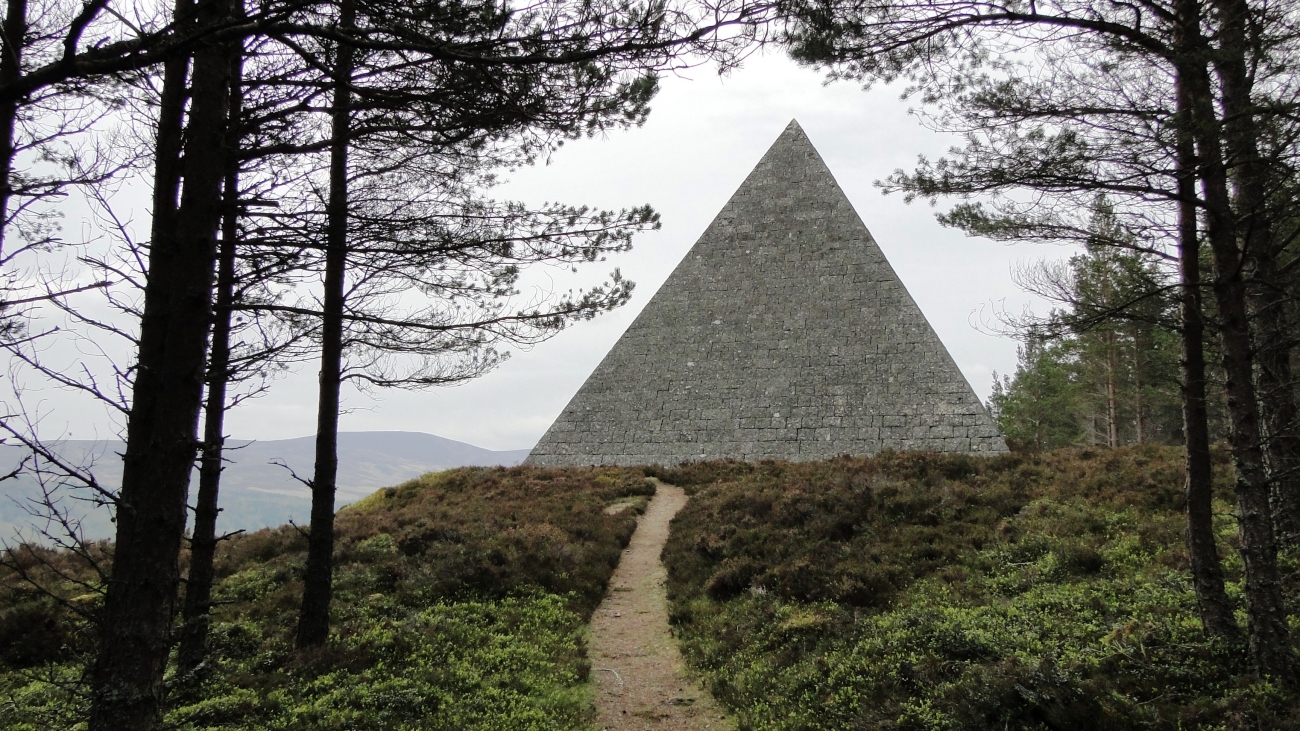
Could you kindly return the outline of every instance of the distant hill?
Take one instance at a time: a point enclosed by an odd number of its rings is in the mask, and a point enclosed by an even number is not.
[[[310,491],[275,461],[284,463],[301,477],[310,477],[314,460],[314,436],[291,439],[262,441],[228,440],[226,454],[229,461],[223,474],[219,528],[223,532],[280,525],[292,520],[302,525],[309,521]],[[422,432],[342,432],[339,437],[338,506],[350,503],[383,487],[394,485],[426,473],[464,466],[518,465],[528,454],[528,449],[493,451]],[[113,488],[120,486],[122,442],[110,440],[69,440],[58,443],[57,450],[62,458],[80,466],[92,466],[98,481]],[[19,528],[31,522],[21,503],[40,494],[36,479],[26,476],[0,483],[0,539],[11,540]],[[64,490],[65,503],[83,518],[87,538],[112,537],[112,527],[107,512],[67,498],[80,494],[76,491]],[[11,471],[27,453],[23,447],[0,445],[0,475]],[[197,475],[191,487],[191,499],[197,487]]]

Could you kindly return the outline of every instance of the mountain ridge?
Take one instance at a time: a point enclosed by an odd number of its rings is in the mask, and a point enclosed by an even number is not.
[[[310,491],[292,475],[311,476],[315,452],[315,436],[275,440],[227,439],[225,455],[228,461],[222,476],[220,531],[248,530],[290,522],[307,523],[310,509]],[[338,508],[383,488],[429,473],[464,466],[512,466],[521,463],[530,450],[493,450],[423,432],[393,430],[339,432]],[[100,483],[115,489],[120,485],[122,468],[119,456],[125,445],[119,440],[73,440],[54,441],[49,445],[64,460],[92,470]],[[11,541],[31,519],[21,504],[40,495],[40,483],[29,475],[0,483],[0,538]],[[87,539],[112,537],[112,523],[106,510],[85,508],[82,504],[65,499],[64,504],[78,508]],[[0,444],[0,475],[11,471],[28,452],[23,446]],[[67,487],[59,489],[62,496],[71,499],[78,493]],[[191,481],[191,503],[197,484],[197,472]]]

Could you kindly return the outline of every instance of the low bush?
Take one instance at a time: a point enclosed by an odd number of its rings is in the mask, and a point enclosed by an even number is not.
[[[673,621],[688,659],[745,729],[818,730],[1300,728],[1297,700],[1269,683],[1251,681],[1240,648],[1205,641],[1197,618],[1183,541],[1181,454],[1175,449],[1139,448],[1118,450],[1069,450],[1037,456],[969,457],[902,453],[817,463],[695,464],[661,474],[688,486],[695,496],[677,519],[666,552]],[[1233,598],[1240,601],[1240,562],[1234,550],[1227,466],[1219,462],[1218,527]],[[1296,557],[1283,557],[1292,609],[1300,607]]]
[[[196,678],[171,678],[167,726],[188,731],[223,728],[318,729],[589,729],[591,722],[583,632],[634,529],[637,515],[654,488],[639,469],[465,468],[426,476],[379,492],[339,512],[336,524],[335,589],[330,643],[309,653],[292,650],[306,540],[291,525],[239,536],[223,544],[218,554],[211,655]],[[40,630],[42,638],[0,643],[0,729],[73,729],[85,716],[80,674],[90,649],[87,626],[74,603],[64,604],[32,590],[12,568],[0,570],[0,639]],[[19,548],[9,558],[26,557],[31,570],[63,600],[79,601],[92,612],[98,595],[77,599],[98,581],[96,572],[64,555]],[[77,581],[51,582],[52,569],[30,555],[76,568]],[[614,504],[629,504],[630,510],[606,511]]]

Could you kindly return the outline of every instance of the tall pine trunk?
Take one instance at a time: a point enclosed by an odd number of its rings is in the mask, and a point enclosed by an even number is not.
[[[1181,280],[1180,295],[1182,363],[1182,404],[1185,438],[1187,537],[1192,576],[1202,626],[1207,635],[1237,642],[1241,637],[1231,604],[1225,592],[1224,578],[1214,530],[1212,474],[1206,393],[1206,366],[1204,352],[1205,329],[1201,288],[1200,257],[1196,196],[1196,158],[1187,118],[1188,99],[1181,74],[1177,82],[1179,133],[1177,153],[1179,204],[1179,256]]]
[[[98,652],[91,671],[90,731],[146,731],[159,727],[164,698],[163,675],[168,656],[179,581],[179,557],[186,521],[186,498],[198,440],[198,423],[206,361],[222,178],[226,170],[225,132],[228,100],[229,46],[218,43],[195,52],[190,86],[192,103],[185,131],[181,174],[185,184],[174,216],[164,216],[150,249],[131,410],[128,419],[122,483],[117,506],[114,558],[101,617]],[[229,0],[214,0],[199,7],[200,24],[220,24],[229,18]],[[160,146],[172,130],[160,129]],[[160,151],[159,168],[169,164]]]
[[[1244,253],[1242,263],[1259,368],[1256,372],[1260,412],[1263,419],[1266,464],[1272,481],[1274,504],[1283,510],[1275,517],[1279,533],[1293,540],[1300,529],[1300,494],[1300,435],[1295,434],[1297,410],[1289,360],[1292,337],[1284,311],[1284,299],[1277,287],[1275,227],[1269,205],[1270,170],[1260,154],[1258,141],[1263,131],[1256,117],[1251,67],[1253,52],[1251,8],[1245,0],[1211,0],[1219,27],[1220,47],[1213,64],[1222,89],[1225,141],[1238,221],[1238,242]]]
[[[1293,546],[1300,545],[1300,428],[1290,357],[1295,339],[1288,311],[1289,299],[1281,289],[1275,260],[1270,256],[1256,264],[1250,284],[1252,321],[1259,364],[1257,375],[1260,409],[1265,429],[1267,463],[1271,480],[1275,527],[1280,544]]]
[[[206,402],[204,406],[204,433],[193,529],[190,542],[190,562],[182,614],[183,621],[178,656],[179,670],[184,676],[195,672],[206,658],[216,548],[220,481],[223,468],[224,438],[224,418],[227,406],[227,387],[230,377],[230,341],[239,215],[239,180],[237,159],[231,155],[224,183],[222,236],[220,242],[211,347],[208,361]],[[239,119],[242,107],[242,52],[236,52],[231,65],[229,125],[227,136],[227,150],[237,150],[240,136]]]
[[[1141,446],[1145,441],[1145,408],[1143,396],[1144,383],[1142,376],[1143,362],[1141,357],[1142,345],[1140,328],[1135,328],[1133,338],[1134,348],[1133,352],[1134,386],[1134,411],[1135,443]]]
[[[16,99],[0,102],[0,156],[0,262],[3,256],[5,236],[8,225],[9,202],[12,192],[10,184],[15,153],[15,135],[19,104]],[[8,0],[3,27],[4,37],[0,51],[0,83],[11,83],[21,78],[22,70],[23,42],[27,32],[26,16],[28,11],[27,0]]]
[[[1208,222],[1208,238],[1215,266],[1214,286],[1220,327],[1221,359],[1225,377],[1230,442],[1234,458],[1240,549],[1244,565],[1250,658],[1258,674],[1289,684],[1292,678],[1289,632],[1279,577],[1270,500],[1270,485],[1264,462],[1261,425],[1253,379],[1253,362],[1244,272],[1251,252],[1240,249],[1213,94],[1208,71],[1199,63],[1188,64],[1188,92]]]
[[[184,113],[189,94],[188,85],[191,59],[185,55],[179,55],[165,61],[163,80],[159,101],[159,114],[155,145],[151,224],[151,241],[162,241],[173,235],[181,181],[181,158],[184,141]],[[174,7],[174,23],[179,29],[193,25],[193,0],[176,0]]]
[[[1108,334],[1107,341],[1105,396],[1107,409],[1107,446],[1116,449],[1119,445],[1119,423],[1118,408],[1116,347],[1113,334]]]
[[[343,317],[348,224],[348,156],[351,126],[351,80],[353,69],[354,49],[346,44],[339,44],[333,91],[329,196],[327,212],[321,356],[315,462],[312,483],[312,504],[308,554],[296,644],[299,649],[325,644],[329,633],[329,614],[332,596],[332,565],[334,509],[337,469],[337,447],[343,344]],[[351,0],[343,0],[339,27],[345,32],[355,25],[355,7]]]

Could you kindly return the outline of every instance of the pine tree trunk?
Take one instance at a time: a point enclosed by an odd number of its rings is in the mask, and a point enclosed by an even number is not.
[[[232,155],[224,181],[222,236],[219,251],[212,340],[208,362],[203,445],[200,461],[199,483],[191,541],[190,562],[182,615],[183,620],[178,658],[181,675],[190,675],[198,669],[206,657],[216,548],[220,481],[223,468],[224,422],[230,363],[230,340],[235,280],[235,265],[239,215],[238,202],[240,192],[237,160]],[[229,125],[226,149],[237,150],[239,143],[239,118],[242,106],[242,52],[236,53],[231,67]]]
[[[147,731],[159,727],[164,697],[163,674],[168,656],[179,581],[179,555],[186,522],[186,498],[198,440],[197,430],[206,362],[221,184],[226,167],[225,132],[228,99],[229,47],[214,44],[197,51],[193,64],[190,117],[186,128],[182,173],[185,185],[169,231],[151,241],[136,373],[129,418],[112,569],[101,617],[99,647],[91,672],[89,731]],[[201,23],[218,23],[228,18],[228,0],[215,0],[200,7]]]
[[[0,102],[0,152],[0,261],[3,261],[5,234],[8,228],[9,200],[12,194],[10,183],[15,153],[15,133],[19,104],[17,100]],[[0,58],[0,83],[9,83],[19,80],[22,71],[23,40],[26,36],[27,28],[26,18],[28,11],[27,0],[8,0],[3,28],[4,35]]]
[[[1242,0],[1211,0],[1220,26],[1220,53],[1214,55],[1215,70],[1221,83],[1226,147],[1236,199],[1236,210],[1242,213],[1239,242],[1246,253],[1242,260],[1259,367],[1256,372],[1260,410],[1266,435],[1265,454],[1272,482],[1274,503],[1283,510],[1275,516],[1277,532],[1293,541],[1300,530],[1300,474],[1300,435],[1295,434],[1297,409],[1289,365],[1291,335],[1287,325],[1276,277],[1274,226],[1268,203],[1269,171],[1259,152],[1258,141],[1261,134],[1252,98],[1253,80],[1249,65],[1252,52],[1250,6]]]
[[[340,43],[333,90],[330,180],[327,220],[322,329],[322,339],[315,463],[312,481],[312,505],[308,555],[296,643],[299,649],[323,645],[328,638],[332,583],[333,526],[337,468],[337,447],[343,343],[343,316],[348,214],[348,156],[351,122],[351,78],[353,70],[353,47]],[[340,27],[346,31],[355,24],[355,5],[349,0],[345,0],[341,8]]]
[[[159,102],[159,112],[154,161],[155,166],[151,221],[151,241],[161,241],[173,236],[181,179],[181,158],[184,139],[183,131],[185,106],[189,95],[188,85],[191,59],[183,54],[165,61],[163,80]],[[174,23],[179,29],[193,25],[193,0],[176,0],[174,7]]]
[[[1134,377],[1135,443],[1139,445],[1144,444],[1145,428],[1145,417],[1144,410],[1141,347],[1140,331],[1134,330],[1134,355],[1133,359]]]
[[[1258,384],[1260,409],[1266,436],[1266,456],[1271,480],[1275,527],[1279,542],[1292,546],[1300,545],[1300,430],[1300,412],[1297,408],[1290,358],[1294,339],[1287,310],[1289,303],[1284,293],[1280,290],[1275,261],[1271,256],[1259,262],[1252,273],[1251,292],[1251,313],[1259,364],[1256,374]]]
[[[1186,118],[1188,101],[1181,77],[1178,81],[1179,138],[1177,151],[1179,171],[1179,254],[1181,281],[1182,404],[1186,445],[1185,461],[1186,473],[1185,493],[1187,516],[1187,538],[1193,582],[1203,629],[1208,636],[1239,642],[1241,634],[1224,587],[1224,578],[1214,530],[1212,474],[1206,393],[1206,367],[1204,353],[1204,334],[1195,179],[1196,163],[1194,145]]]
[[[1225,377],[1230,442],[1234,458],[1240,546],[1244,566],[1250,656],[1257,673],[1289,685],[1293,680],[1288,625],[1279,578],[1270,501],[1270,486],[1264,462],[1261,427],[1253,378],[1253,360],[1246,299],[1246,283],[1241,273],[1251,252],[1240,250],[1209,75],[1203,66],[1191,63],[1188,87],[1208,223],[1208,237],[1215,266],[1214,286],[1220,327],[1221,359]]]
[[[1117,381],[1117,367],[1114,342],[1110,341],[1107,348],[1105,393],[1106,397],[1108,426],[1107,431],[1107,445],[1111,448],[1119,447],[1119,429]]]

